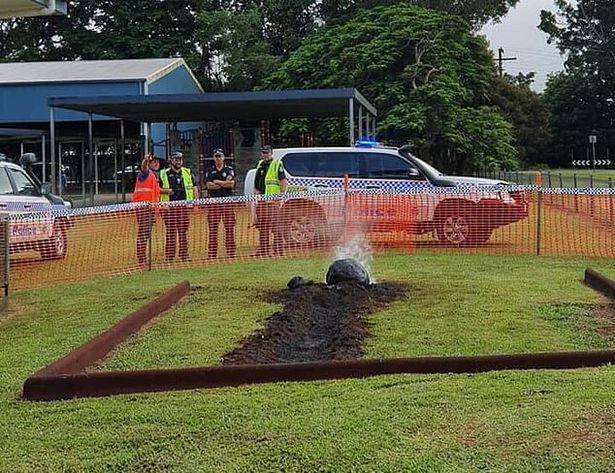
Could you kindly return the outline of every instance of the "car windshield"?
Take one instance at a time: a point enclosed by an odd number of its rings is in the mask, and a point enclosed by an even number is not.
[[[399,153],[406,157],[412,158],[412,160],[418,163],[420,167],[421,167],[436,176],[444,176],[444,174],[429,164],[413,155],[407,152],[401,151]]]

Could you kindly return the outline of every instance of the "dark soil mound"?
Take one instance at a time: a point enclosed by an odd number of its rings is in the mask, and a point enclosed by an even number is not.
[[[344,282],[333,286],[319,284],[303,287],[293,290],[285,290],[270,296],[270,300],[284,303],[284,308],[267,319],[265,328],[244,340],[241,346],[223,357],[223,365],[284,363],[326,360],[339,360],[360,358],[364,353],[363,344],[364,339],[369,336],[369,325],[366,316],[401,298],[406,294],[407,287],[397,284],[376,284],[366,287],[350,282]]]

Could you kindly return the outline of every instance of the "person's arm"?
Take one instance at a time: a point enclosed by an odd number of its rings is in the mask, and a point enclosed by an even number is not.
[[[205,186],[207,190],[217,190],[221,188],[217,183],[216,185],[216,181],[212,179],[210,172],[208,172],[206,176],[206,181]]]

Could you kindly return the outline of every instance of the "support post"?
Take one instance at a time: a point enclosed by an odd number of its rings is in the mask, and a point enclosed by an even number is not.
[[[355,142],[354,118],[354,99],[352,98],[350,99],[349,100],[349,133],[350,147],[354,146]]]
[[[539,187],[537,193],[538,191],[537,202],[537,213],[536,236],[536,253],[539,257],[541,253],[541,238],[542,216],[542,205],[543,197],[542,188]]]
[[[363,139],[363,112],[362,107],[363,106],[359,105],[358,112],[358,139],[361,140]]]
[[[10,274],[10,218],[7,213],[4,217],[4,226],[3,228],[5,244],[4,251],[4,274],[5,278],[4,285],[4,289],[5,301],[8,301],[9,294]]]
[[[62,154],[63,150],[62,148],[62,144],[61,140],[58,144],[58,170],[57,174],[58,190],[58,195],[61,197],[63,193],[61,174],[62,176]]]
[[[85,205],[86,199],[86,174],[85,151],[85,142],[81,140],[81,168],[82,190],[82,200]]]
[[[94,154],[93,131],[93,117],[90,112],[88,115],[88,140],[89,154],[88,171],[90,184],[89,186],[90,202],[93,207],[94,203]]]
[[[126,170],[125,161],[125,126],[123,118],[120,122],[120,138],[121,142],[120,147],[121,151],[121,155],[120,159],[122,172],[121,181],[122,203],[126,202],[126,191],[125,186],[126,178],[125,174]]]
[[[53,193],[57,192],[56,183],[56,153],[55,130],[55,111],[54,107],[50,107],[50,153],[51,167],[50,172],[51,184],[51,188]]]
[[[41,146],[42,168],[42,182],[46,182],[46,139],[45,135],[42,135],[41,140]]]
[[[114,139],[114,186],[115,202],[117,203],[119,202],[118,185],[118,171],[117,167],[118,155],[118,143],[116,139]]]

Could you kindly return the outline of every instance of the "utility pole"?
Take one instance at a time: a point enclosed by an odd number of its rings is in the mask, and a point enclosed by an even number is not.
[[[499,48],[498,53],[499,76],[503,78],[503,62],[508,61],[513,61],[518,59],[515,57],[504,57],[504,52],[505,52],[503,48]]]

